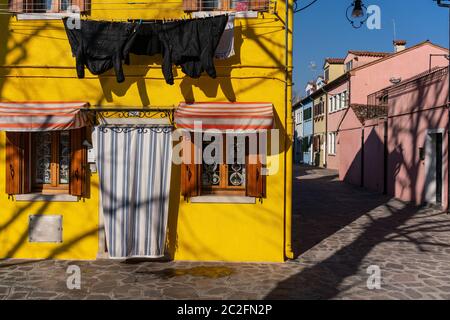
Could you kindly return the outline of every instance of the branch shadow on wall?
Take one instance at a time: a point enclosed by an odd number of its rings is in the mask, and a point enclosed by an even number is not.
[[[368,290],[366,286],[367,274],[365,268],[372,264],[379,264],[385,271],[390,258],[395,260],[402,251],[419,254],[425,252],[445,254],[450,246],[446,241],[442,241],[439,236],[450,232],[450,218],[442,209],[415,205],[422,203],[426,190],[423,185],[418,183],[422,165],[419,152],[428,129],[447,128],[448,111],[444,108],[436,108],[429,112],[420,112],[425,107],[441,106],[446,99],[446,90],[438,88],[437,92],[444,92],[444,98],[440,95],[436,95],[430,86],[415,87],[418,93],[402,103],[408,106],[413,106],[406,122],[389,120],[388,177],[388,197],[376,193],[327,178],[321,178],[303,183],[310,183],[313,191],[315,182],[318,186],[306,202],[299,201],[298,205],[300,225],[302,220],[307,220],[309,215],[314,217],[303,231],[304,235],[295,233],[294,237],[305,238],[310,241],[308,246],[301,250],[300,262],[305,262],[298,273],[279,283],[275,289],[266,296],[267,299],[333,299],[358,285],[363,290]],[[350,181],[359,186],[363,178],[361,174],[362,147],[354,156],[353,160],[344,174],[344,180]],[[402,180],[402,188],[407,189],[414,203],[407,203],[392,199],[394,195],[403,193],[396,192],[398,179]],[[368,255],[387,243],[389,250],[384,245],[385,254],[378,259]],[[444,142],[443,153],[443,171],[447,172],[447,150]],[[373,146],[383,144],[377,137],[369,137],[366,141]],[[371,156],[367,161],[378,161],[383,158]],[[324,258],[315,256],[316,253],[327,253]],[[445,85],[446,81],[442,80],[438,87]],[[379,163],[380,169],[384,170],[384,163]],[[361,141],[361,130],[358,130],[359,140]],[[364,146],[366,156],[369,145]],[[334,183],[337,194],[332,193]],[[320,185],[331,190],[319,189]],[[330,207],[326,202],[336,204]],[[300,240],[300,246],[307,242]],[[444,133],[444,141],[448,138]],[[334,199],[328,198],[330,193]]]

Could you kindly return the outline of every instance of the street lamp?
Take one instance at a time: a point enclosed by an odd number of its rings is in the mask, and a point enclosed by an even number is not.
[[[352,17],[357,18],[359,18],[363,16],[364,15],[363,8],[362,0],[356,0],[353,5],[354,7],[352,13]]]
[[[368,18],[366,5],[365,7],[362,0],[354,0],[351,5],[347,8],[346,15],[346,16],[348,20],[354,28],[361,28]],[[351,9],[351,13],[350,15],[350,11]]]

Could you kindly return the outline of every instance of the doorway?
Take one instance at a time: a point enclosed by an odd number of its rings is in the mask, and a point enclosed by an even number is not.
[[[443,131],[429,131],[427,137],[425,162],[426,168],[425,191],[425,202],[431,204],[442,204],[443,196]]]

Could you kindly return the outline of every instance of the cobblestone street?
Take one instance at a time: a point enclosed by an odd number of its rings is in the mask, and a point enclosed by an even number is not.
[[[126,262],[102,260],[89,262],[71,261],[41,261],[5,260],[0,262],[0,299],[450,299],[450,216],[440,210],[429,208],[418,208],[338,182],[334,172],[296,166],[294,185],[294,243],[297,259],[281,264],[162,262]],[[81,269],[81,290],[68,290],[66,284],[68,265],[78,265]],[[381,268],[382,283],[380,290],[368,290],[367,285],[367,268],[374,264]]]

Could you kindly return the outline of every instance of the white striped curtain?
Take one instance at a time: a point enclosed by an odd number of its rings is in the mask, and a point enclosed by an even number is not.
[[[170,128],[123,128],[99,127],[97,136],[98,162],[102,206],[104,217],[105,229],[108,251],[111,258],[122,258],[141,257],[156,258],[164,256],[168,214],[172,153],[172,137]]]

